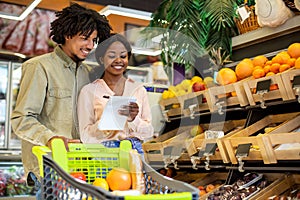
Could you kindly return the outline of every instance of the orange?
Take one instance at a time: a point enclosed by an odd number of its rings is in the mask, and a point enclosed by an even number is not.
[[[254,70],[252,74],[252,76],[256,79],[260,78],[265,76],[265,72],[262,68],[258,68]]]
[[[237,65],[235,69],[236,77],[237,75],[238,80],[241,80],[248,77],[252,75],[253,70],[254,66],[251,60],[246,58],[247,59],[243,59],[241,62],[240,61]]]
[[[276,74],[277,73],[279,72],[280,64],[278,63],[273,63],[270,68],[270,71]]]
[[[259,55],[255,57],[252,59],[252,62],[255,67],[256,66],[264,66],[265,64],[268,60],[268,58],[263,55]]]
[[[269,91],[270,89],[270,91],[277,90],[278,89],[278,85],[277,84],[274,84],[270,85]]]
[[[294,43],[290,45],[287,50],[288,54],[293,58],[297,58],[300,57],[300,43]]]
[[[129,190],[131,187],[132,182],[131,177],[131,175],[129,171],[125,169],[120,167],[115,167],[117,168],[113,168],[107,175],[106,180],[109,186],[109,187],[112,191],[117,190],[121,190],[121,191],[125,190]]]
[[[300,57],[296,59],[298,60],[295,61],[295,65],[293,66],[297,69],[300,69]]]
[[[279,72],[281,72],[285,71],[290,68],[290,65],[288,64],[282,64],[279,69]]]
[[[290,58],[287,64],[289,64],[292,68],[295,64],[296,58]]]
[[[232,91],[231,94],[232,97],[236,97],[237,95],[236,91]]]
[[[288,53],[284,51],[279,53],[274,57],[272,59],[272,63],[274,63],[285,64],[289,62],[290,57]]]
[[[237,82],[237,77],[235,71],[229,68],[225,68],[227,67],[220,69],[217,75],[217,78],[216,78],[219,84],[224,85],[230,84],[236,82]]]
[[[263,69],[263,67],[261,66],[256,66],[253,68],[253,72],[255,69]]]
[[[103,188],[103,189],[108,190],[109,190],[109,187],[107,182],[106,179],[102,178],[95,178],[95,179],[92,185]]]
[[[264,68],[263,68],[266,74],[269,72],[270,72],[271,65],[265,65]]]
[[[273,72],[269,72],[264,76],[271,76],[276,74]]]
[[[265,65],[265,66],[268,65],[272,65],[272,61],[270,60],[266,62]]]

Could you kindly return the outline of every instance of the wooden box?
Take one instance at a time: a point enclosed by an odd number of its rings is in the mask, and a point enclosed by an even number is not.
[[[220,108],[225,107],[239,106],[242,107],[249,105],[249,102],[243,86],[243,82],[247,80],[247,79],[239,81],[238,82],[222,86],[217,86],[209,88],[208,91],[210,96],[211,106],[211,111],[214,112],[220,110]]]
[[[218,139],[205,139],[203,135],[199,135],[185,141],[188,154],[190,157],[196,153],[201,149],[205,148],[206,144],[211,143],[217,143],[218,149],[215,154],[212,158],[212,160],[223,160],[224,163],[229,163],[230,161],[222,140]],[[225,135],[224,137],[225,137],[229,136],[237,131],[241,130],[244,126],[246,120],[242,119],[243,120],[232,120],[228,121],[209,124],[204,124],[202,125],[204,129],[204,130],[219,131],[223,131]]]
[[[207,199],[208,195],[212,193],[213,191],[217,189],[224,184],[226,180],[228,177],[228,173],[224,173],[218,172],[219,173],[214,172],[212,173],[210,173],[200,179],[193,181],[195,182],[189,183],[193,186],[199,188],[200,191],[199,196],[200,197],[199,200],[203,200]],[[207,185],[212,185],[215,187],[208,190],[206,190],[206,186],[209,186]],[[202,192],[202,188],[206,191],[207,192]]]
[[[145,153],[145,159],[147,162],[156,161],[164,161],[164,157],[165,151],[167,147],[178,147],[177,150],[181,150],[185,149],[184,142],[187,138],[191,137],[190,134],[190,130],[191,130],[193,126],[183,126],[185,127],[180,127],[178,128],[161,135],[156,138],[146,142],[142,144],[143,149]]]
[[[278,160],[300,160],[299,151],[300,153],[300,114],[278,126],[277,128],[265,135],[263,137],[264,144],[270,161],[273,163],[277,163]]]
[[[191,111],[187,105],[188,101],[193,99],[197,99],[197,98],[200,94],[202,97],[202,102],[196,102],[197,106],[192,110],[195,112],[210,112],[211,110],[210,96],[208,94],[208,90],[205,90],[197,92],[192,92],[187,94],[175,97],[168,99],[163,99],[159,102],[162,112],[167,120],[173,117],[191,116]]]
[[[300,113],[286,113],[288,114],[283,114],[271,115],[267,116],[244,129],[233,134],[228,137],[222,138],[221,139],[225,146],[230,159],[231,163],[235,164],[239,163],[236,157],[236,150],[239,144],[247,144],[251,143],[252,148],[251,148],[248,156],[242,159],[245,160],[262,160],[266,164],[274,163],[274,158],[269,157],[269,150],[266,149],[265,143],[263,137],[265,135],[271,130],[275,129],[279,124],[285,123],[299,114]]]
[[[300,75],[300,69],[290,69],[292,70],[288,70],[282,73],[281,75],[284,86],[285,86],[288,98],[292,100],[297,98],[296,97],[296,96],[300,97],[300,85],[297,85],[300,83],[296,83],[295,77],[299,77]],[[294,84],[299,86],[294,88]],[[297,90],[298,87],[298,92]],[[294,82],[295,80],[295,84]]]
[[[284,101],[289,100],[288,96],[287,95],[286,89],[283,83],[280,73],[270,76],[264,77],[257,79],[252,78],[248,80],[243,82],[244,89],[248,99],[250,105],[253,106],[257,104],[260,104],[263,109],[264,107],[265,102],[270,101],[279,100]],[[270,87],[267,92],[259,94],[257,91],[261,90],[257,88],[257,85],[270,80]]]
[[[269,186],[262,190],[258,193],[250,198],[249,200],[264,200],[273,199],[277,196],[278,197],[285,194],[285,195],[297,187],[299,190],[300,178],[299,174],[288,174],[279,178],[269,185]],[[276,198],[279,199],[289,199],[287,198]]]

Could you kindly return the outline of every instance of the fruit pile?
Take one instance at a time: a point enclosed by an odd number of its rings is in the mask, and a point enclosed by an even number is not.
[[[169,86],[168,90],[165,90],[162,94],[162,99],[167,99],[184,95],[192,92],[196,92],[205,90],[209,87],[213,86],[214,85],[214,81],[212,77],[205,77],[203,80],[201,77],[197,76],[194,76],[190,79],[185,79],[178,84],[174,86]]]
[[[127,170],[123,168],[117,167],[115,167],[108,173],[106,178],[97,177],[92,183],[94,186],[102,188],[108,191],[117,191],[115,190],[121,191],[130,190],[132,185],[132,177],[131,173]],[[83,182],[81,183],[86,183],[87,179],[85,174],[81,172],[71,172],[70,175],[76,179],[78,181]]]
[[[32,187],[27,186],[26,181],[26,177],[24,176],[24,172],[23,167],[22,167],[13,166],[6,169],[0,169],[0,197],[8,196],[27,195],[34,195],[34,188]]]
[[[263,55],[258,55],[252,59],[248,58],[244,58],[243,60],[238,63],[234,70],[230,68],[226,67],[219,70],[217,77],[217,82],[221,85],[225,85],[230,84],[249,77],[253,77],[255,79],[261,78],[267,76],[271,76],[281,72],[283,72],[293,67],[299,70],[300,66],[300,43],[293,43],[288,47],[286,51],[282,51],[276,54],[273,58],[269,59]]]
[[[215,190],[209,195],[207,199],[209,200],[213,200],[217,199],[222,200],[231,199],[240,200],[245,199],[251,195],[266,187],[269,184],[268,181],[263,178],[263,177],[256,173],[247,173],[242,177],[236,180],[233,184],[229,185],[224,185],[220,186],[217,190]]]
[[[199,195],[200,197],[210,192],[211,192],[221,186],[222,183],[220,182],[215,182],[217,183],[213,183],[206,185],[199,185],[198,187],[199,191]]]

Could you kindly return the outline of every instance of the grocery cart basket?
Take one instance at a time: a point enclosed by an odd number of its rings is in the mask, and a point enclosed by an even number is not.
[[[44,146],[34,146],[32,151],[38,158],[40,170],[43,199],[50,200],[56,199],[85,200],[110,200],[108,199],[121,200],[123,199],[128,200],[135,199],[139,200],[164,199],[176,200],[191,199],[195,200],[199,198],[199,190],[187,183],[175,180],[164,176],[155,171],[150,165],[143,161],[143,173],[145,181],[145,194],[136,196],[130,195],[119,196],[99,187],[93,186],[92,183],[97,177],[105,178],[109,171],[115,167],[122,167],[129,170],[129,152],[131,149],[131,141],[125,140],[120,143],[120,147],[109,148],[99,144],[92,144],[70,143],[68,152],[62,140],[58,139],[54,139],[52,143],[52,151],[48,148]],[[70,173],[73,172],[83,172],[86,176],[86,182],[79,181],[71,176]]]

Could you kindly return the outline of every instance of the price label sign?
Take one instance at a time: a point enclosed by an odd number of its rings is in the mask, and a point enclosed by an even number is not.
[[[297,88],[300,87],[300,75],[296,76],[294,76],[293,83],[293,88]]]
[[[267,79],[269,80],[265,80],[263,81],[257,82],[256,92],[257,94],[262,93],[268,92],[270,88],[271,83],[271,79]]]
[[[214,155],[217,147],[217,143],[208,143],[207,145],[206,143],[205,151],[205,155]]]
[[[203,98],[203,94],[201,94],[197,96],[189,99],[186,99],[184,102],[184,109],[186,109],[190,107],[188,106],[195,105],[200,105],[198,104],[202,103]]]
[[[239,144],[237,148],[236,155],[238,157],[245,157],[249,155],[250,148],[252,144],[250,143],[246,143],[248,144]]]
[[[170,104],[165,106],[165,110],[170,110],[173,106],[173,104]]]

